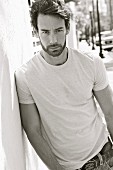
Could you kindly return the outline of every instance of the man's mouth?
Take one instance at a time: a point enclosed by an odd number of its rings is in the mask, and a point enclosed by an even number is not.
[[[50,46],[49,49],[52,50],[57,50],[61,47],[59,46]]]

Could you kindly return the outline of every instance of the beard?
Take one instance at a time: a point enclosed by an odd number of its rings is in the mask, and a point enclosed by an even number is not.
[[[41,41],[40,42],[42,48],[45,52],[51,56],[56,57],[57,57],[62,54],[62,53],[66,46],[66,38],[64,44],[65,45],[63,45],[56,43],[52,45],[49,45],[46,47],[45,48]]]

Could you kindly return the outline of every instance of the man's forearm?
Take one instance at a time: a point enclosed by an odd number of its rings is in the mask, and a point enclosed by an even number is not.
[[[108,130],[110,134],[112,140],[113,142],[113,108],[112,111],[106,116],[105,117],[107,125]]]
[[[52,151],[48,144],[47,143],[41,135],[41,134],[37,132],[35,132],[27,134],[29,140],[31,144],[35,150],[38,155],[49,169],[52,170],[64,170],[64,168],[60,165],[52,152]]]

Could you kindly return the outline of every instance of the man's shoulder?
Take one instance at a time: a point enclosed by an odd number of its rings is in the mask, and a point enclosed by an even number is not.
[[[21,75],[26,73],[31,67],[32,63],[35,62],[35,57],[36,59],[37,55],[34,55],[32,58],[25,63],[20,66],[20,67],[16,69],[15,73],[17,74],[21,74]]]
[[[87,52],[82,50],[77,50],[77,52],[80,58],[81,56],[82,60],[83,58],[87,60],[94,60],[94,56],[92,52],[88,51]]]
[[[26,73],[29,69],[29,64],[31,63],[32,59],[32,57],[30,60],[23,64],[15,70],[15,77],[19,79],[25,79],[25,75]]]
[[[24,75],[28,69],[28,62],[24,64],[23,64],[18,68],[17,68],[15,72],[15,76],[18,77],[16,76],[20,77]]]
[[[25,73],[27,69],[27,63],[20,66],[20,67],[16,69],[15,73],[16,83],[19,84],[23,84],[23,82],[26,82]]]
[[[78,49],[74,49],[70,48],[69,50],[70,50],[72,55],[76,56],[78,59],[83,61],[84,60],[92,62],[92,63],[95,62],[95,61],[100,59],[99,55],[98,55],[95,53],[94,53],[91,51],[82,50]]]

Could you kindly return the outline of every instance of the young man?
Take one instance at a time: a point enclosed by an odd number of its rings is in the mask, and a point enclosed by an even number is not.
[[[103,111],[112,140],[113,138],[113,94],[108,82],[104,65],[100,58],[95,56],[95,57],[85,54],[77,50],[74,50],[66,47],[66,37],[69,31],[69,23],[70,15],[65,5],[61,0],[38,0],[31,6],[31,21],[39,36],[42,48],[42,50],[28,62],[16,71],[16,76],[17,90],[19,99],[22,124],[29,140],[37,153],[45,163],[50,170],[75,170],[79,169],[96,170],[110,170],[110,168],[113,164],[113,154],[112,145],[109,139],[109,134],[104,123],[99,113],[98,113],[94,98],[96,98],[100,105]]]

